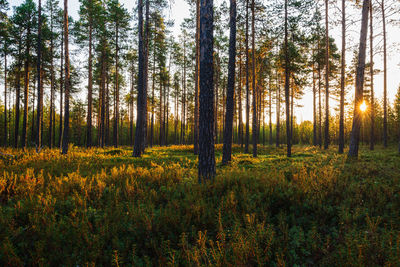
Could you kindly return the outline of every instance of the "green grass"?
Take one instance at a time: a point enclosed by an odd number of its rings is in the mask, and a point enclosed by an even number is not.
[[[58,150],[44,150],[38,155],[32,149],[24,152],[9,149],[4,152],[16,155],[14,162],[0,160],[0,265],[24,266],[29,265],[52,266],[114,265],[119,266],[251,266],[256,265],[279,266],[400,266],[400,157],[394,149],[370,151],[362,149],[359,161],[346,161],[346,156],[336,154],[334,149],[325,151],[310,147],[294,147],[293,158],[286,158],[284,148],[260,147],[258,159],[242,153],[240,147],[234,147],[233,162],[227,166],[221,166],[221,146],[216,147],[217,177],[213,183],[197,185],[197,160],[189,146],[149,149],[143,158],[133,158],[131,148],[109,149],[87,149],[72,147],[68,156],[61,156]]]

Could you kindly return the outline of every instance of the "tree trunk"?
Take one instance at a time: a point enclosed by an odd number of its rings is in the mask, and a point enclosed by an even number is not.
[[[50,40],[50,100],[49,129],[48,144],[51,149],[54,144],[54,134],[53,136],[54,130],[54,99],[54,94],[55,90],[54,85],[55,85],[54,64],[54,44],[53,35],[51,35]],[[53,32],[53,7],[54,6],[50,5],[50,32]]]
[[[21,35],[19,36],[18,47],[18,58],[16,78],[16,97],[15,110],[16,108],[15,115],[15,123],[14,128],[15,126],[14,135],[14,148],[18,148],[19,127],[20,121],[20,93],[21,85],[20,81],[21,77],[20,78],[22,65],[21,59],[22,39]]]
[[[276,106],[276,143],[276,147],[279,148],[280,146],[280,110],[281,110],[280,106],[281,100],[280,81],[280,77],[277,72],[277,86],[276,101],[277,101]],[[277,71],[278,73],[278,70],[276,70]]]
[[[22,134],[22,138],[21,143],[22,141],[22,146],[24,149],[27,145],[27,138],[28,140],[27,131],[28,112],[29,98],[29,71],[30,51],[30,42],[29,38],[31,30],[29,27],[27,30],[27,37],[28,35],[27,42],[26,54],[25,63],[24,70],[25,70],[24,91],[24,110],[23,123]]]
[[[151,116],[150,135],[150,147],[153,147],[154,135],[154,117],[155,93],[155,61],[156,61],[155,57],[156,53],[155,54],[155,49],[154,47],[153,58],[153,62],[152,81],[152,88],[151,107]]]
[[[284,44],[285,60],[285,95],[286,117],[286,123],[287,145],[287,156],[291,158],[291,146],[290,113],[290,83],[289,85],[290,79],[289,61],[288,40],[288,0],[285,0],[285,40]]]
[[[248,53],[249,48],[248,39],[249,35],[248,30],[249,32],[249,17],[248,10],[249,0],[246,0],[246,32],[245,41],[246,65],[245,69],[246,73],[246,126],[245,147],[245,153],[249,153],[249,138],[250,133],[249,126],[250,114],[249,116],[250,110],[250,95],[249,90],[250,92],[249,85],[249,51]]]
[[[200,103],[199,116],[199,152],[198,175],[199,182],[210,180],[214,179],[215,173],[214,135],[213,131],[214,121],[213,115],[214,113],[213,99],[214,101],[213,80],[213,4],[213,0],[201,0],[200,17],[200,95],[199,99]]]
[[[375,138],[375,129],[374,131],[375,125],[375,115],[374,84],[374,70],[373,49],[373,12],[372,1],[370,1],[370,64],[371,94],[370,104],[371,106],[371,112],[370,117],[371,115],[370,136],[370,150],[374,150]]]
[[[144,100],[145,102],[144,91],[144,56],[143,33],[143,0],[138,0],[138,39],[139,43],[138,48],[139,63],[138,72],[138,86],[137,91],[138,89],[137,102],[137,116],[135,136],[133,156],[136,157],[140,157],[142,153],[142,149],[144,137],[144,116],[145,118],[144,109]]]
[[[325,122],[324,143],[324,149],[328,149],[330,140],[329,133],[329,76],[330,72],[329,63],[329,24],[328,9],[329,5],[328,0],[325,0],[325,54],[325,84],[326,88],[325,97]]]
[[[5,51],[4,56],[4,147],[8,146],[7,145],[7,138],[8,134],[7,127],[7,54]]]
[[[257,95],[256,84],[255,63],[255,11],[255,7],[254,0],[252,0],[252,7],[251,5],[252,13],[252,81],[253,101],[252,105],[253,105],[252,127],[252,135],[253,153],[253,157],[257,157],[257,149],[258,135],[257,114]]]
[[[70,72],[69,49],[69,43],[68,36],[69,38],[68,21],[68,0],[64,0],[64,32],[65,54],[65,108],[64,127],[62,151],[62,154],[67,154],[68,150],[69,138],[69,112],[70,78]]]
[[[41,54],[41,27],[42,23],[41,12],[41,0],[39,0],[38,19],[38,32],[37,55],[37,88],[38,92],[37,103],[37,117],[36,134],[36,152],[39,152],[41,148],[42,144],[41,143],[42,139],[41,130],[42,123],[43,101],[43,96],[42,77]]]
[[[234,98],[235,76],[236,49],[236,0],[230,0],[230,28],[229,51],[228,76],[226,106],[225,122],[224,133],[223,154],[222,163],[226,164],[231,161],[232,145],[233,121]]]
[[[64,30],[62,30],[61,38],[61,45],[60,64],[60,113],[59,118],[60,116],[59,125],[59,133],[58,146],[61,150],[62,143],[63,133],[63,99],[64,77],[63,79],[64,71],[64,61],[63,63],[64,57]]]
[[[239,105],[238,112],[239,110],[238,119],[239,119],[238,126],[238,139],[242,149],[243,147],[243,127],[242,108],[242,42],[240,42],[240,46],[239,51],[240,51],[239,60],[239,70],[238,89],[238,107]]]
[[[312,64],[312,70],[313,88],[313,127],[313,146],[317,146],[317,116],[316,97],[316,81],[315,76],[314,61]],[[313,53],[314,54],[314,50]],[[313,56],[314,59],[314,55]]]
[[[90,9],[89,14],[89,45],[88,66],[88,104],[87,121],[86,142],[86,147],[89,148],[92,146],[92,92],[93,88],[92,67],[92,33],[93,29],[92,12]],[[90,0],[90,7],[92,7],[92,0]]]
[[[386,25],[385,6],[385,2],[386,1],[382,0],[381,5],[382,16],[383,30],[383,40],[384,66],[384,110],[383,131],[383,139],[384,147],[387,148],[388,144],[388,128],[387,123],[388,125],[387,112],[387,46],[386,29]]]
[[[268,102],[269,108],[269,145],[272,146],[273,144],[273,138],[272,121],[272,78],[272,74],[270,74],[270,78],[269,91],[269,104]]]
[[[115,39],[116,45],[115,50],[116,48],[115,59],[115,92],[114,96],[115,100],[115,106],[114,110],[115,114],[114,120],[113,135],[113,142],[114,148],[117,148],[119,143],[119,86],[118,79],[119,81],[118,62],[118,54],[119,50],[118,43],[118,33],[119,29],[118,26],[118,22],[115,27],[116,34]]]
[[[150,5],[150,0],[146,0],[145,26],[144,39],[144,74],[143,80],[144,78],[143,85],[143,117],[144,115],[143,122],[143,134],[142,136],[143,140],[141,150],[142,148],[142,153],[144,153],[147,146],[147,130],[148,114],[147,110],[148,102],[147,104],[148,78],[148,64],[149,50],[150,22],[150,15],[149,11]]]
[[[363,2],[361,27],[360,40],[359,53],[358,57],[356,78],[355,99],[354,115],[353,120],[352,133],[351,131],[349,150],[348,157],[358,157],[359,143],[361,120],[362,115],[359,107],[363,100],[364,75],[365,69],[366,47],[366,42],[368,26],[368,17],[369,13],[370,1],[368,0],[364,0]]]
[[[345,74],[346,62],[345,58],[346,54],[346,11],[345,0],[342,0],[342,45],[341,66],[341,80],[340,101],[340,105],[339,138],[339,154],[342,154],[344,151],[344,107],[345,85]]]
[[[200,23],[200,0],[196,0],[196,50],[195,77],[195,94],[194,121],[194,154],[198,154],[198,142],[199,136],[198,138],[199,130],[198,131],[199,124],[199,53],[200,53],[199,49],[199,45]]]

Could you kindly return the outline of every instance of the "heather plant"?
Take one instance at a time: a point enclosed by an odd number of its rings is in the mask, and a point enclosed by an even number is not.
[[[41,265],[46,266],[64,265],[147,266],[249,266],[257,265],[276,266],[400,266],[400,175],[400,158],[395,150],[363,151],[359,162],[347,162],[345,156],[335,154],[333,150],[322,151],[309,147],[294,147],[293,158],[285,158],[285,150],[261,146],[258,159],[239,152],[240,148],[234,146],[232,162],[227,166],[221,165],[221,146],[216,146],[217,174],[214,183],[197,184],[197,160],[188,146],[172,146],[167,148],[153,148],[141,158],[132,158],[130,148],[110,149],[70,147],[68,155],[61,155],[58,150],[44,149],[40,155],[29,149],[24,151],[8,149],[3,152],[16,155],[13,161],[0,160],[0,261],[3,266]]]

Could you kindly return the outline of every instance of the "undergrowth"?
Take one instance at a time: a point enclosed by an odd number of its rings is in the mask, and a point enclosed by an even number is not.
[[[95,266],[252,266],[256,265],[273,266],[400,266],[400,158],[395,151],[379,149],[373,152],[364,150],[358,162],[346,162],[346,156],[336,154],[333,150],[323,151],[309,147],[295,147],[293,158],[287,159],[284,150],[264,146],[259,149],[260,156],[255,159],[241,152],[240,147],[234,147],[233,162],[227,166],[221,166],[221,147],[217,147],[217,177],[213,183],[197,185],[197,160],[188,146],[173,146],[166,148],[152,148],[141,159],[133,158],[131,148],[109,149],[86,149],[73,147],[67,156],[60,155],[59,151],[44,149],[39,155],[32,150],[24,151],[9,149],[4,152],[17,155],[14,161],[0,161],[0,265],[5,266]]]

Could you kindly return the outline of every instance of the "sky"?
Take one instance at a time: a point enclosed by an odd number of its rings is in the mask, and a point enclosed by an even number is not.
[[[391,104],[396,94],[398,88],[400,84],[400,64],[399,50],[394,48],[400,44],[400,27],[387,25],[387,33],[389,51],[388,58],[388,97]],[[168,19],[173,19],[175,23],[172,31],[175,36],[178,36],[180,32],[180,25],[185,18],[190,16],[189,6],[185,0],[174,0],[170,3],[170,7],[164,13]],[[305,88],[305,94],[302,99],[298,103],[301,107],[296,107],[295,112],[298,122],[306,120],[312,121],[313,117],[312,100],[312,88]],[[383,54],[378,52],[374,57],[375,69],[382,70],[379,74],[375,75],[375,96],[379,103],[383,97]],[[353,46],[358,47],[360,27],[360,22],[350,23],[348,31],[348,47]],[[330,24],[330,35],[334,38],[340,54],[341,46],[341,27],[340,23]],[[378,13],[374,21],[374,28],[375,44],[381,45],[382,41],[382,29],[381,20]],[[348,21],[355,20],[359,20],[361,16],[361,10],[354,8],[352,4],[348,4],[347,9],[348,17]],[[69,15],[78,20],[79,0],[69,0]],[[137,5],[137,0],[120,0],[122,4],[126,7],[129,12],[133,12],[133,8]],[[331,7],[329,16],[331,21],[338,20],[338,8]],[[354,53],[348,49],[346,59],[347,63],[351,62]],[[11,0],[10,7],[20,5],[24,0]],[[330,100],[331,114],[333,110],[339,104],[333,99]],[[354,91],[354,85],[347,96],[348,100],[353,99]],[[219,4],[223,0],[216,0],[213,4]],[[331,81],[332,86],[339,81]],[[367,51],[367,62],[369,61],[369,54]]]

